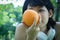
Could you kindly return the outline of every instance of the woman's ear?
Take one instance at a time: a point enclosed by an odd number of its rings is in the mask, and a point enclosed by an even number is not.
[[[49,12],[49,17],[52,17],[53,16],[53,12],[51,8]]]

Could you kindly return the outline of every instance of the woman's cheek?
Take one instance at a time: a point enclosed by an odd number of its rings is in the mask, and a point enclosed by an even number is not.
[[[42,23],[46,25],[48,21],[48,16],[46,15],[42,15]]]

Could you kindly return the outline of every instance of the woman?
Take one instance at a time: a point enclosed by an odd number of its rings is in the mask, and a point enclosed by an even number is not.
[[[15,40],[53,40],[55,36],[55,32],[56,34],[54,27],[56,23],[52,18],[54,10],[52,3],[51,4],[50,0],[25,0],[25,2],[23,8],[23,14],[25,10],[33,10],[37,12],[38,12],[39,15],[41,15],[41,20],[42,18],[41,22],[39,22],[37,26],[39,27],[36,27],[35,19],[36,20],[35,18],[34,21],[32,25],[30,26],[32,27],[27,28],[25,24],[21,23],[16,27]],[[40,28],[40,30],[37,29]]]

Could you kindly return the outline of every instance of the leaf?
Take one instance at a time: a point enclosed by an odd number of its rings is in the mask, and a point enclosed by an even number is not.
[[[9,15],[8,14],[8,12],[4,11],[3,14],[5,16]]]
[[[16,18],[17,17],[13,14],[8,15],[12,18]]]

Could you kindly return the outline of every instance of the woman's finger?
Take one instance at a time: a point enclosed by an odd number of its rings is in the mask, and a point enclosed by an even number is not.
[[[41,24],[41,19],[42,21],[41,16],[39,13],[39,21],[37,25],[39,28]]]
[[[36,27],[36,17],[34,17],[34,21],[32,25],[27,29],[30,30]]]

